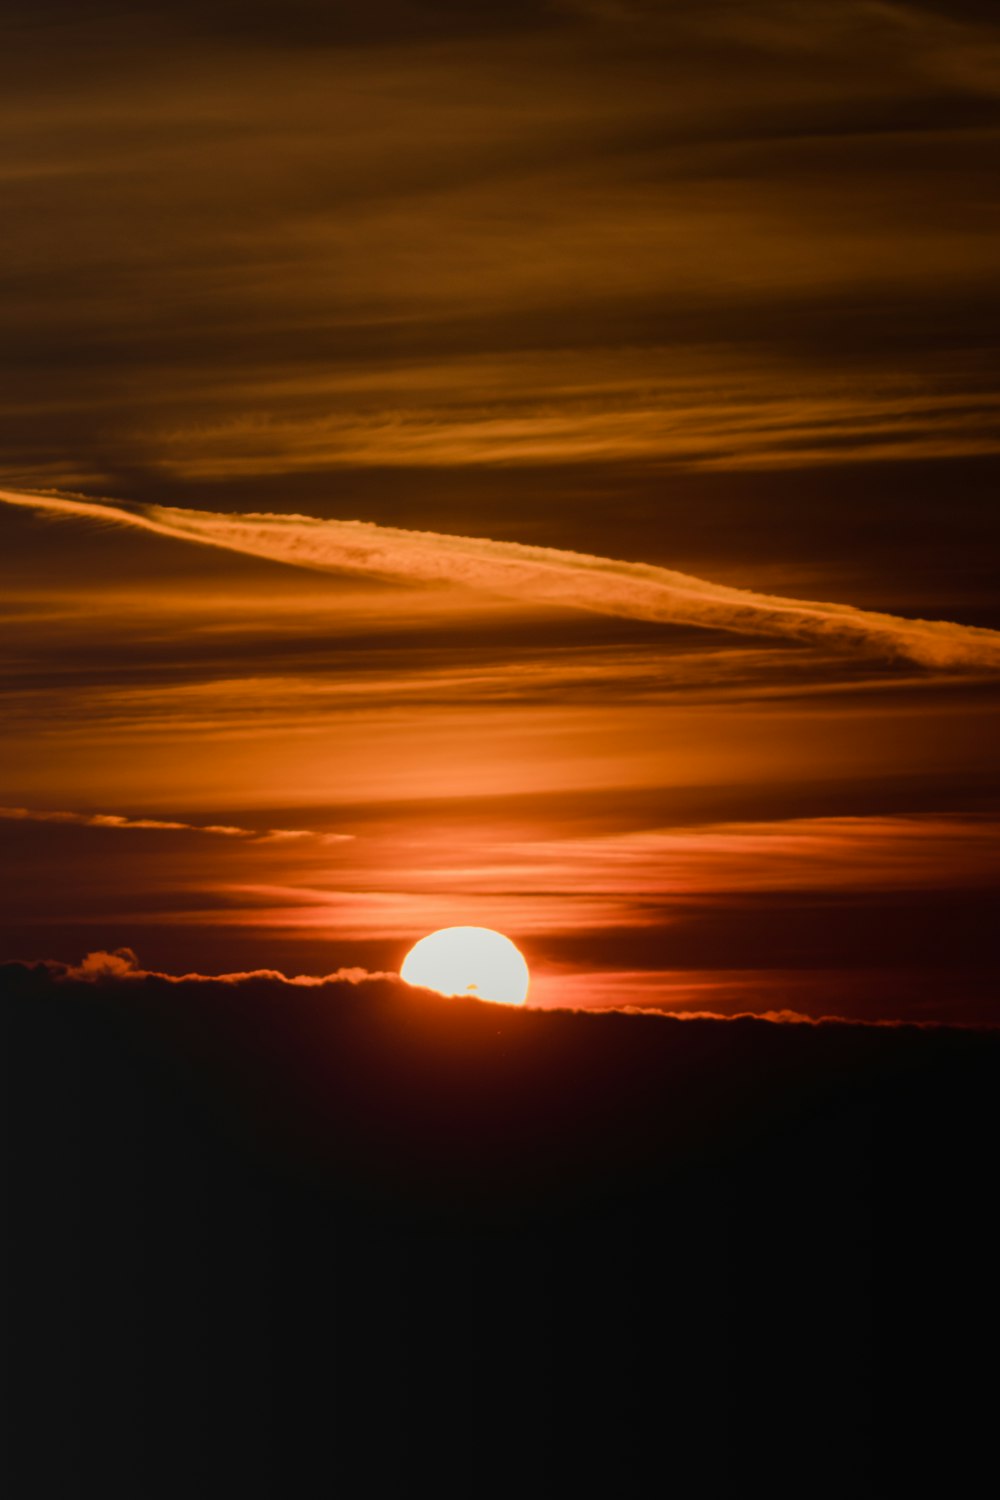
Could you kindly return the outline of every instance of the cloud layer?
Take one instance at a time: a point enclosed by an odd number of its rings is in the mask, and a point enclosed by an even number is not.
[[[359,574],[412,583],[460,582],[475,590],[630,619],[726,630],[743,635],[765,635],[909,660],[929,668],[1000,669],[1000,632],[943,621],[913,620],[832,603],[785,598],[727,586],[659,567],[546,547],[296,515],[214,513],[150,504],[127,504],[64,494],[0,490],[0,501],[36,511],[119,524],[306,569]]]

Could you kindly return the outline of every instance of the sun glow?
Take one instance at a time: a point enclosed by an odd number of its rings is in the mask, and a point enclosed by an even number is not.
[[[522,955],[510,939],[491,929],[476,927],[452,927],[439,930],[418,941],[406,956],[399,973],[408,984],[434,990],[446,996],[467,996],[493,1002],[520,1005],[525,1004],[529,983],[528,967]]]

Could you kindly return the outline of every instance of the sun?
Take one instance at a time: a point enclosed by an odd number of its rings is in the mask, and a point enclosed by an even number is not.
[[[418,941],[406,956],[400,969],[401,977],[409,984],[434,990],[446,996],[462,995],[488,1001],[516,1005],[525,1004],[529,985],[529,972],[524,957],[510,939],[495,930],[479,927],[459,926],[438,930]]]

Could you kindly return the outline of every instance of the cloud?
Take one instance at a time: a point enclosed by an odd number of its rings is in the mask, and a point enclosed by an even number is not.
[[[25,821],[75,825],[95,828],[179,831],[191,831],[228,837],[253,837],[256,831],[232,825],[195,825],[180,821],[149,818],[134,818],[118,814],[96,813],[35,809],[24,807],[0,807],[0,819],[11,821]]]
[[[306,829],[272,829],[262,830],[223,824],[192,824],[184,821],[137,817],[115,814],[35,809],[24,807],[0,807],[0,820],[37,822],[105,829],[172,831],[190,832],[269,843],[278,843],[312,839],[325,843],[351,841],[354,835],[335,833],[320,833]]]
[[[961,668],[994,671],[1000,668],[1000,632],[944,621],[912,620],[838,604],[793,599],[734,588],[656,566],[546,547],[296,515],[216,513],[147,504],[114,502],[64,494],[3,490],[0,501],[40,512],[102,521],[312,570],[353,573],[412,583],[460,582],[475,590],[624,618],[785,638],[907,660],[935,669]]]
[[[886,1018],[821,1010],[811,1013],[777,1002],[769,1008],[748,1008],[752,987],[762,996],[770,989],[777,1000],[783,993],[806,992],[809,977],[796,972],[679,974],[668,971],[608,971],[602,974],[562,974],[565,1003],[529,1004],[525,1011],[539,1017],[577,1017],[626,1016],[671,1022],[760,1023],[775,1026],[794,1025],[959,1030],[1000,1031],[1000,1024],[979,1018],[953,1020],[939,1016]],[[274,967],[214,974],[191,972],[179,974],[144,967],[132,947],[93,950],[76,964],[50,959],[0,964],[0,991],[25,984],[71,988],[82,983],[124,992],[166,986],[176,993],[180,1008],[189,1003],[183,996],[237,989],[251,990],[270,1004],[283,1004],[282,995],[303,991],[367,995],[375,1003],[426,1003],[436,1009],[442,1006],[442,997],[404,982],[396,972],[346,965],[322,974],[287,974]],[[463,997],[445,1002],[445,1012],[467,1010],[466,1019],[482,1008],[482,1001]],[[716,991],[723,1005],[697,1004],[699,989],[708,1000]],[[669,991],[675,991],[674,1005],[656,1004]],[[636,980],[647,980],[647,996],[636,993]],[[581,988],[587,997],[581,1004]]]
[[[97,950],[89,953],[77,964],[65,964],[53,961],[43,961],[41,966],[56,984],[62,981],[83,981],[98,982],[158,980],[177,985],[206,983],[211,984],[238,985],[254,981],[267,981],[282,985],[310,988],[344,984],[360,985],[370,981],[398,981],[398,975],[382,971],[369,971],[358,966],[346,967],[318,976],[308,975],[290,976],[274,969],[261,969],[208,976],[196,973],[178,975],[142,968],[134,950],[126,946],[111,951]]]
[[[439,1013],[474,1018],[477,1012],[497,1020],[497,1007],[468,997],[446,998],[403,981],[397,972],[347,965],[323,974],[290,974],[271,968],[210,974],[191,972],[179,974],[143,967],[134,949],[124,946],[112,950],[94,949],[76,963],[53,959],[17,960],[0,964],[0,994],[8,994],[21,988],[73,987],[80,984],[102,986],[112,991],[168,986],[177,992],[179,1007],[186,1004],[181,993],[239,988],[255,991],[276,1005],[281,1003],[281,994],[289,989],[367,992],[381,1000],[391,997],[404,1003],[427,1003]],[[878,1019],[830,1014],[813,1015],[785,1006],[767,1010],[692,1008],[661,1008],[653,1003],[639,1004],[629,997],[616,1004],[609,997],[616,977],[625,992],[632,974],[611,974],[601,1003],[582,1005],[577,1004],[513,1007],[502,1012],[505,1024],[512,1015],[532,1014],[538,1026],[557,1025],[557,1017],[594,1018],[605,1016],[628,1016],[656,1021],[760,1022],[771,1025],[836,1024],[863,1029],[888,1025],[919,1028],[927,1024],[946,1029],[992,1029],[984,1023],[952,1023]]]
[[[912,1353],[925,1409],[936,1394],[927,1372],[954,1383],[955,1325],[981,1330],[993,1280],[989,1184],[998,1129],[997,1033],[518,1011],[424,996],[386,981],[298,989],[266,974],[237,981],[54,977],[50,965],[0,969],[0,1009],[17,1061],[5,1092],[12,1145],[7,1200],[22,1303],[37,1314],[18,1353],[69,1352],[52,1381],[46,1413],[66,1407],[127,1440],[139,1412],[139,1441],[119,1455],[129,1474],[144,1472],[151,1431],[176,1475],[217,1457],[219,1473],[282,1473],[315,1427],[309,1460],[329,1465],[331,1367],[363,1416],[358,1473],[368,1481],[390,1415],[401,1458],[386,1492],[404,1491],[414,1452],[438,1464],[443,1409],[475,1446],[457,1449],[456,1493],[507,1422],[521,1476],[547,1473],[528,1442],[553,1431],[546,1391],[557,1387],[612,1434],[604,1448],[585,1443],[582,1462],[607,1455],[616,1475],[648,1411],[661,1460],[666,1432],[671,1472],[704,1475],[706,1444],[722,1448],[732,1407],[742,1433],[793,1405],[795,1430],[820,1452],[835,1425],[838,1453],[863,1475],[871,1411],[859,1358],[871,1345],[873,1291],[917,1333],[877,1369],[892,1383]],[[762,1372],[777,1371],[757,1405],[746,1402]],[[698,1444],[683,1441],[693,1413]]]
[[[95,1099],[134,1095],[137,1076],[144,1107],[151,1098],[167,1117],[197,1109],[199,1096],[248,1139],[333,1171],[345,1186],[360,1173],[366,1191],[387,1191],[396,1202],[440,1194],[464,1212],[504,1191],[514,1203],[575,1190],[617,1192],[637,1164],[683,1160],[706,1149],[728,1151],[750,1130],[775,1122],[777,1149],[785,1152],[793,1124],[843,1099],[846,1066],[857,1086],[889,1089],[900,1064],[992,1067],[1000,1032],[947,1027],[879,1026],[849,1022],[809,1025],[790,1007],[755,1017],[504,1008],[469,999],[451,1000],[407,986],[397,976],[350,969],[303,981],[268,970],[220,976],[163,974],[143,971],[131,950],[92,953],[78,965],[49,962],[0,966],[0,1009],[17,1024],[19,1065],[41,1080],[65,1040]]]
[[[136,955],[132,949],[123,947],[110,952],[103,950],[88,953],[80,963],[51,971],[55,979],[65,978],[97,981],[140,976],[142,972],[139,968]]]
[[[845,375],[735,362],[731,369],[715,350],[707,374],[703,349],[672,350],[669,370],[660,351],[630,352],[627,370],[606,354],[590,354],[585,378],[563,355],[456,361],[317,382],[311,391],[303,386],[293,407],[288,392],[273,390],[274,411],[261,411],[261,393],[227,381],[228,400],[245,402],[245,416],[233,416],[232,404],[211,420],[212,395],[187,424],[164,424],[149,433],[150,456],[171,475],[186,479],[245,479],[342,467],[401,468],[654,460],[707,471],[794,468],[898,458],[950,457],[997,452],[996,394],[988,391],[929,389],[926,381],[860,367]],[[57,474],[25,482],[59,485]]]
[[[835,5],[687,6],[596,2],[535,8],[540,26],[468,26],[467,7],[434,7],[436,46],[415,48],[397,22],[425,7],[391,4],[385,33],[368,18],[348,49],[302,46],[312,29],[297,18],[208,32],[196,6],[157,39],[124,31],[117,6],[85,31],[23,27],[13,41],[7,81],[4,270],[19,289],[3,308],[5,352],[15,390],[0,451],[9,482],[83,489],[163,483],[162,474],[297,478],[363,464],[389,516],[397,481],[383,465],[619,460],[702,470],[810,467],[996,452],[995,416],[988,390],[994,359],[996,228],[990,213],[997,67],[996,28],[912,7],[845,0]],[[69,245],[37,226],[73,223]],[[695,361],[704,387],[686,392]]]
[[[638,969],[631,967],[594,969],[585,950],[533,978],[532,1004],[546,1010],[570,1008],[582,1014],[608,1010],[664,1014],[683,1019],[699,1016],[731,1019],[754,1017],[762,1020],[875,1025],[902,1025],[999,1028],[996,974],[964,968],[961,953],[956,963],[935,966],[933,954],[925,965],[917,954],[885,955],[865,965],[849,948],[850,915],[835,913],[834,927],[845,934],[843,966],[778,968],[771,966],[782,953],[794,965],[796,957],[783,948],[780,922],[759,918],[772,938],[757,955],[757,967],[725,967],[730,924],[724,915],[706,936],[700,967]],[[666,954],[680,955],[683,944],[668,937],[663,946]],[[924,912],[909,913],[913,925],[928,921]],[[634,963],[642,956],[624,949],[623,960]]]
[[[975,886],[991,889],[1000,874],[1000,825],[988,815],[905,815],[837,816],[703,824],[691,827],[645,829],[587,838],[554,839],[498,845],[479,872],[479,889],[486,893],[511,889],[543,895],[547,890],[580,890],[632,896],[647,902],[656,895],[675,902],[697,893],[710,898],[738,892],[889,890]]]

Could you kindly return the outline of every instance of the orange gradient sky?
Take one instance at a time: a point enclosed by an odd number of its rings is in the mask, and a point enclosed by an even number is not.
[[[995,152],[1000,131],[1000,27],[981,5],[921,3],[519,4],[507,7],[377,2],[363,15],[298,4],[234,31],[217,6],[107,7],[94,19],[45,0],[32,22],[15,23],[1,68],[5,196],[0,538],[3,632],[0,830],[7,876],[0,957],[64,959],[126,945],[164,972],[394,970],[417,937],[444,925],[484,925],[511,934],[533,966],[532,1003],[999,1021],[991,906],[997,887],[998,436]]]

